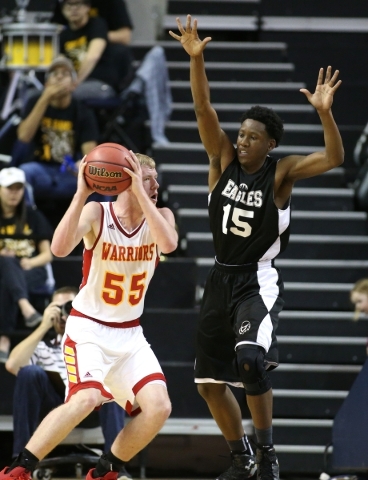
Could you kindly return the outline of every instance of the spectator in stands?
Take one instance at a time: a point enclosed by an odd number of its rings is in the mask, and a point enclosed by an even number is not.
[[[32,187],[35,195],[57,198],[69,198],[75,193],[77,184],[78,159],[92,150],[97,144],[99,133],[94,113],[81,104],[72,94],[75,84],[76,74],[72,64],[66,57],[59,56],[52,63],[46,75],[45,87],[43,91],[29,99],[23,113],[23,119],[18,128],[17,132],[18,140],[17,147],[14,151],[12,164],[19,166],[26,174],[27,181]],[[31,161],[27,162],[23,150],[33,148]]]
[[[62,23],[62,15],[69,25],[60,35],[61,51],[72,60],[78,72],[78,79],[79,85],[73,94],[82,99],[92,99],[113,97],[115,92],[120,93],[125,105],[131,105],[136,113],[132,116],[125,110],[124,117],[127,121],[126,130],[136,139],[136,132],[130,133],[130,122],[132,129],[136,130],[143,116],[137,112],[142,105],[143,96],[150,120],[152,142],[157,146],[167,145],[169,141],[165,134],[165,125],[171,114],[172,102],[167,65],[163,48],[159,46],[153,47],[145,56],[138,70],[134,72],[132,51],[129,46],[132,28],[130,18],[123,0],[110,0],[109,2],[102,0],[81,1],[77,0],[62,0],[57,4],[53,20]],[[107,27],[104,31],[102,19],[106,21]],[[97,13],[102,18],[94,18]],[[142,144],[141,140],[135,143]]]
[[[195,379],[199,391],[227,441],[231,454],[232,463],[228,470],[219,476],[219,480],[242,480],[253,475],[257,468],[257,480],[279,480],[279,467],[273,442],[272,417],[273,393],[268,371],[278,366],[278,355],[276,335],[279,314],[283,306],[283,283],[279,271],[273,266],[274,258],[286,248],[289,239],[290,199],[296,181],[321,174],[343,164],[344,150],[341,137],[332,113],[334,95],[341,82],[337,79],[339,72],[320,69],[314,94],[305,89],[300,90],[319,115],[324,133],[325,148],[307,155],[289,155],[278,160],[269,155],[278,146],[283,134],[283,122],[272,109],[255,105],[242,115],[235,147],[232,140],[221,128],[217,114],[210,100],[210,90],[205,69],[203,52],[211,38],[207,37],[202,41],[198,36],[196,19],[192,24],[189,14],[184,27],[177,18],[179,35],[170,32],[171,36],[180,42],[190,57],[190,83],[199,133],[209,159],[208,185],[210,194],[209,214],[216,255],[214,265],[208,275],[202,301],[196,339]],[[227,384],[244,388],[247,402],[255,429],[257,448],[255,457],[243,429],[240,406]]]
[[[126,59],[119,55],[108,40],[108,26],[106,20],[101,17],[90,17],[91,5],[90,0],[63,0],[61,5],[62,13],[67,21],[67,25],[60,34],[60,51],[72,61],[77,72],[76,89],[74,93],[77,98],[85,99],[92,98],[103,99],[113,97],[121,88],[126,76],[132,67],[132,58]]]
[[[42,416],[63,403],[68,373],[65,366],[61,345],[61,341],[65,330],[65,323],[71,308],[71,302],[79,291],[76,287],[67,286],[57,289],[53,294],[51,303],[47,306],[43,314],[42,321],[38,327],[12,350],[6,363],[6,369],[11,373],[17,376],[14,392],[13,413],[14,436],[13,449],[13,458],[17,457],[24,448],[36,429]],[[113,441],[124,426],[125,411],[115,402],[103,404],[99,412],[100,420],[105,440],[105,451],[109,451]],[[119,474],[119,478],[132,478],[124,468]],[[52,330],[52,339],[46,335]]]
[[[368,314],[368,278],[364,278],[357,281],[354,285],[350,293],[350,301],[354,304],[355,308],[355,317],[356,321],[359,317],[360,313]]]
[[[8,356],[10,341],[9,335],[16,327],[19,309],[23,315],[26,326],[33,327],[41,321],[42,317],[35,309],[29,300],[29,294],[34,290],[45,285],[47,278],[47,272],[44,266],[53,260],[50,248],[52,230],[47,221],[39,211],[26,204],[25,195],[25,187],[26,179],[23,171],[15,167],[1,169],[0,176],[0,329],[1,333],[0,342],[0,361],[5,362]]]
[[[130,44],[133,25],[126,4],[124,0],[91,0],[91,8],[89,14],[92,17],[100,16],[106,20],[108,31],[108,42],[126,45]],[[59,0],[56,4],[53,16],[51,19],[52,22],[65,25],[67,22],[62,12],[62,5],[63,1]]]

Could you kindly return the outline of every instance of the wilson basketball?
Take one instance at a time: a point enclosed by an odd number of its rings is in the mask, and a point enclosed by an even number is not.
[[[125,159],[125,155],[130,155],[129,150],[119,144],[113,143],[105,143],[97,146],[87,155],[85,160],[87,163],[84,173],[86,183],[96,192],[105,195],[117,195],[127,189],[131,184],[131,176],[122,169],[124,168],[132,169],[129,161]]]

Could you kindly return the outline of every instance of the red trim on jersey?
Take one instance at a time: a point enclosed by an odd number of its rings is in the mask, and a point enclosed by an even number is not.
[[[84,249],[83,253],[82,272],[82,281],[80,287],[81,290],[86,284],[87,283],[90,270],[92,261],[93,251],[93,249],[89,250]]]
[[[133,410],[133,404],[132,406],[131,402],[127,401],[124,409],[129,415],[129,416],[133,417],[139,415],[137,414],[141,413],[141,408],[139,407]]]
[[[77,311],[76,309],[72,308],[70,315],[78,317],[86,318],[102,325],[115,328],[131,328],[136,327],[140,325],[140,318],[129,321],[121,322],[108,322],[102,321],[86,315],[81,312]]]
[[[164,375],[161,373],[155,373],[147,376],[141,379],[138,383],[134,385],[133,390],[134,395],[138,395],[136,394],[147,384],[155,380],[161,380],[165,382],[166,384],[166,379]]]
[[[90,270],[92,261],[93,253],[94,250],[102,234],[104,215],[104,211],[103,207],[100,202],[101,211],[100,228],[96,239],[91,249],[88,249],[84,248],[83,252],[82,277],[82,281],[80,287],[80,289],[84,287],[87,283]]]
[[[158,248],[156,244],[156,256],[155,267],[156,269],[160,261],[160,256],[158,252]]]
[[[125,231],[120,222],[116,216],[113,207],[113,203],[110,203],[110,212],[117,227],[119,231],[125,235],[126,237],[131,238],[135,235],[136,235],[139,230],[141,229],[145,222],[145,220],[144,218],[142,222],[133,232],[129,233]]]
[[[95,241],[91,249],[92,250],[94,250],[102,234],[103,229],[104,215],[104,209],[101,203],[99,203],[100,207],[101,207],[101,211],[100,226],[99,232]]]

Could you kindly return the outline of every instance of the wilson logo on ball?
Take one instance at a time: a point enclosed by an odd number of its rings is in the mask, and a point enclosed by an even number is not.
[[[89,173],[93,176],[99,177],[120,178],[122,177],[122,173],[118,171],[108,171],[104,168],[100,168],[93,166],[89,165]]]

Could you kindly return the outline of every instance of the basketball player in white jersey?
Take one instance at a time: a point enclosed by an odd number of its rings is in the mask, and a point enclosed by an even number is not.
[[[64,355],[68,373],[68,390],[66,396],[66,403],[54,410],[45,418],[22,452],[9,468],[5,467],[0,474],[0,479],[13,479],[31,480],[37,462],[42,459],[66,437],[87,415],[107,401],[116,401],[134,417],[117,436],[109,452],[103,454],[95,468],[88,472],[87,479],[116,480],[120,469],[156,436],[171,412],[171,406],[166,387],[165,378],[157,359],[143,335],[139,322],[148,285],[158,261],[160,252],[169,253],[176,249],[178,240],[173,213],[168,208],[156,208],[158,192],[157,174],[154,161],[148,156],[132,153],[129,159],[132,170],[126,169],[132,177],[131,186],[117,197],[116,202],[85,202],[92,191],[86,184],[83,174],[86,164],[83,158],[79,171],[77,191],[68,209],[56,229],[52,242],[52,251],[56,256],[65,257],[84,239],[83,278],[80,291],[73,302],[73,309],[68,319],[63,341]]]

